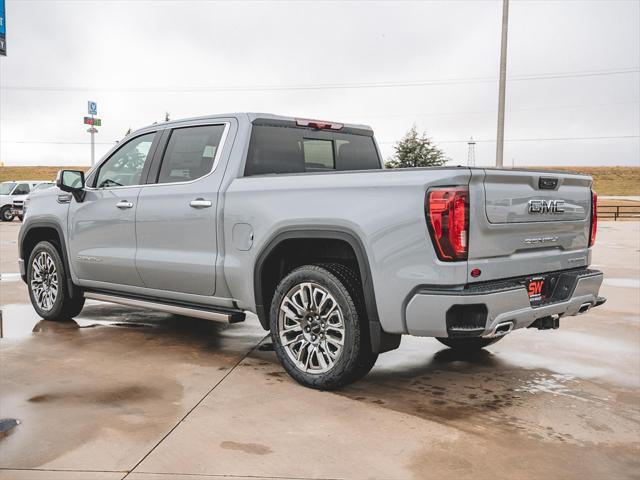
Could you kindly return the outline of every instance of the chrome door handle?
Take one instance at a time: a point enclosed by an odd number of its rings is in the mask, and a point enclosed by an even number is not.
[[[195,199],[190,202],[190,206],[193,208],[207,208],[212,206],[212,202],[208,200],[206,200],[202,198],[198,198],[196,199]]]
[[[120,209],[128,209],[133,207],[134,205],[133,203],[125,200],[122,200],[116,204],[116,207]]]

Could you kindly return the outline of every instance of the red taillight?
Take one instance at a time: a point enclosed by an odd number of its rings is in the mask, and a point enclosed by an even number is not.
[[[339,130],[343,128],[343,124],[338,123],[334,122],[315,120],[307,119],[296,119],[296,124],[299,126],[312,128],[320,130],[322,129]]]
[[[467,187],[448,187],[428,190],[426,202],[426,211],[428,227],[439,259],[445,261],[467,260],[468,250],[469,200]]]
[[[592,200],[591,211],[590,234],[589,245],[590,247],[595,244],[597,229],[597,193],[592,190],[591,195]]]

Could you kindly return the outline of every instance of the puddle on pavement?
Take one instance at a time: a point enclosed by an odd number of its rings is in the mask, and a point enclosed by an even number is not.
[[[0,318],[2,325],[2,338],[23,338],[35,334],[66,329],[78,329],[102,327],[140,329],[150,328],[181,331],[217,331],[229,328],[229,326],[203,320],[177,316],[149,310],[139,309],[93,301],[87,303],[80,316],[70,321],[57,322],[47,321],[40,318],[30,304],[12,304],[2,306]]]
[[[637,410],[637,387],[605,383],[603,379],[592,380],[588,365],[589,361],[597,364],[598,353],[591,353],[593,358],[588,361],[584,358],[575,362],[578,371],[586,372],[587,376],[571,373],[570,363],[562,364],[562,357],[570,356],[566,350],[553,354],[554,346],[532,353],[525,342],[516,349],[486,350],[470,354],[460,354],[433,342],[409,337],[397,351],[381,355],[374,370],[362,380],[337,393],[349,398],[440,423],[445,423],[468,432],[479,433],[491,429],[521,434],[539,440],[575,443],[593,441],[635,441],[640,430],[640,414]],[[600,425],[609,425],[612,432],[604,432]]]

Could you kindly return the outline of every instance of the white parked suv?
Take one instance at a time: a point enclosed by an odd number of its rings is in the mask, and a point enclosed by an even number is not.
[[[35,187],[43,182],[42,181],[26,180],[20,181],[9,181],[0,183],[0,219],[5,222],[12,221],[15,215],[13,211],[13,202],[23,202],[24,200]]]

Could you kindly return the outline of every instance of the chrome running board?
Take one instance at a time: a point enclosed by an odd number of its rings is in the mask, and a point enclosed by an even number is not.
[[[168,304],[136,298],[127,297],[109,294],[85,291],[84,298],[136,307],[165,312],[173,314],[199,318],[224,323],[236,323],[244,321],[245,315],[243,312],[230,310],[226,311],[220,310],[209,310],[197,307],[189,307],[172,304]]]

